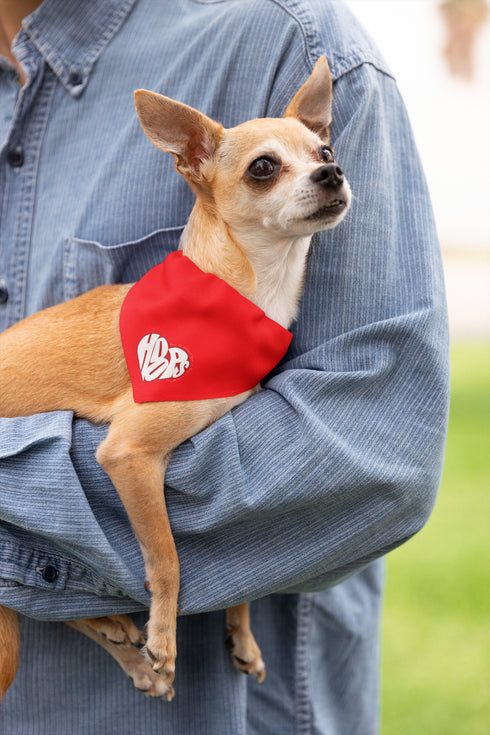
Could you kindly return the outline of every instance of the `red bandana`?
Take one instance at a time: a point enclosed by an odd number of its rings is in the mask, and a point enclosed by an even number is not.
[[[253,388],[271,371],[284,355],[292,338],[292,334],[276,322],[267,317],[261,309],[215,275],[203,272],[180,251],[175,251],[130,288],[122,306],[120,316],[120,331],[123,348],[132,384],[135,402],[205,399],[232,396]]]

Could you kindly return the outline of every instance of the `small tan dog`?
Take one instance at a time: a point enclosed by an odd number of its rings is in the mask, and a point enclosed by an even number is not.
[[[68,623],[105,647],[133,679],[136,686],[152,695],[172,699],[176,651],[176,619],[178,612],[179,562],[166,511],[163,489],[165,472],[173,449],[246,399],[253,391],[217,399],[135,403],[118,330],[118,318],[130,285],[110,285],[98,287],[73,300],[36,313],[0,334],[0,417],[13,417],[57,410],[73,410],[77,416],[111,426],[95,455],[120,495],[144,555],[147,579],[152,594],[144,658],[133,644],[141,643],[141,635],[127,616],[116,616]],[[196,202],[182,236],[180,250],[204,272],[215,274],[260,308],[271,318],[287,329],[296,315],[312,233],[337,226],[350,206],[350,189],[328,146],[331,115],[332,82],[327,62],[321,57],[308,80],[295,95],[282,119],[256,119],[228,130],[191,107],[141,89],[135,93],[137,111],[146,134],[156,146],[175,155],[177,171],[185,177],[196,195]],[[234,661],[239,669],[262,680],[266,671],[249,626],[247,603],[227,610],[227,630]],[[4,694],[17,670],[19,636],[16,612],[0,606],[0,687]],[[30,365],[37,363],[40,355],[43,360],[34,391]],[[77,335],[78,349],[73,346],[72,333]]]

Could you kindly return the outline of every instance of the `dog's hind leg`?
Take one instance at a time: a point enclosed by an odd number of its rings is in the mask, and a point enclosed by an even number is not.
[[[20,634],[19,629],[18,616],[16,612],[3,606],[0,606],[0,699],[2,699],[5,693],[14,680],[18,666],[20,642]]]
[[[114,658],[124,671],[137,689],[152,697],[170,700],[174,697],[173,687],[167,684],[163,678],[153,670],[142,655],[139,646],[141,635],[128,616],[110,616],[112,617],[89,620],[80,620],[68,621],[67,625],[82,633],[98,644]],[[126,640],[122,641],[113,640],[108,636],[118,637],[121,633],[121,625],[124,630]],[[138,640],[129,640],[138,636]]]
[[[226,614],[227,645],[230,650],[235,667],[240,671],[248,675],[255,675],[260,683],[265,679],[266,673],[265,665],[262,659],[261,652],[256,642],[250,627],[250,621],[249,606],[247,602],[243,604],[227,609]]]
[[[131,645],[142,647],[146,639],[143,633],[138,629],[129,616],[125,615],[114,615],[90,619],[85,619],[78,621],[67,621],[67,623],[73,627],[77,627],[78,622],[84,623],[96,633],[101,635],[111,642],[116,644]]]

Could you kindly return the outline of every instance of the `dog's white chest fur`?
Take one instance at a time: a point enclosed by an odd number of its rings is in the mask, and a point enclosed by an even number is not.
[[[288,328],[297,316],[299,297],[302,289],[306,259],[311,241],[310,237],[296,239],[286,244],[280,243],[268,250],[264,249],[263,253],[254,261],[258,285],[256,293],[253,299],[265,312],[268,316],[286,328]]]

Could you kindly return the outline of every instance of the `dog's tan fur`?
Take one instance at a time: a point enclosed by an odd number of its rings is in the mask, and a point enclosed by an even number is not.
[[[72,621],[71,625],[103,645],[129,674],[154,696],[172,697],[176,647],[175,639],[179,580],[179,562],[167,515],[163,490],[165,470],[174,447],[215,421],[252,392],[228,398],[196,401],[135,404],[118,331],[119,312],[129,285],[106,285],[90,291],[73,300],[36,313],[0,335],[0,416],[9,417],[66,409],[94,422],[110,424],[108,434],[97,450],[97,460],[110,477],[120,495],[144,555],[147,578],[152,595],[146,651],[147,665],[137,650],[117,643],[134,643],[135,634],[129,619],[119,616],[92,621]],[[266,314],[287,328],[295,317],[302,286],[305,259],[313,232],[335,226],[347,211],[351,196],[346,181],[334,191],[343,201],[342,207],[326,208],[334,199],[331,188],[312,183],[311,176],[322,164],[318,146],[328,141],[331,103],[331,79],[326,59],[319,60],[309,80],[294,97],[283,119],[253,120],[228,130],[190,107],[140,89],[136,94],[136,105],[144,130],[156,146],[175,155],[177,171],[184,175],[196,194],[196,203],[182,237],[181,248],[202,270],[216,274],[265,310]],[[266,671],[257,645],[250,631],[247,604],[231,608],[227,614],[228,634],[238,668],[263,680]],[[3,694],[15,676],[19,648],[16,614],[0,607],[0,687]],[[251,162],[262,156],[272,156],[279,164],[274,180],[257,182],[248,174]]]

